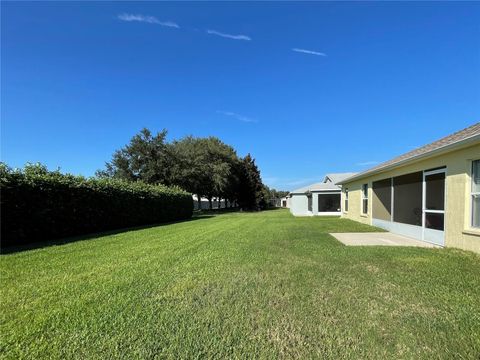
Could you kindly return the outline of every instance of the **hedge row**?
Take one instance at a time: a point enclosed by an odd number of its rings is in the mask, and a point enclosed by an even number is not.
[[[23,170],[12,170],[2,164],[0,168],[1,202],[1,246],[19,245],[34,242],[121,228],[172,221],[190,218],[193,210],[192,195],[180,189],[108,179],[87,178],[49,171],[43,166],[28,166]]]

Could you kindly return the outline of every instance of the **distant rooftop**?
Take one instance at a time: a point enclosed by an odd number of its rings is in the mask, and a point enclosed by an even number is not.
[[[452,146],[470,141],[480,141],[480,122],[440,139],[431,143],[415,149],[369,169],[358,174],[339,181],[343,184],[347,181],[358,179],[380,171],[395,167],[414,160],[431,155],[442,150],[445,150]]]
[[[345,179],[353,176],[357,174],[356,172],[349,172],[345,173],[335,173],[327,174],[325,177],[324,182],[327,182],[327,178],[328,179],[334,184],[336,184]]]
[[[314,183],[290,192],[292,194],[302,194],[310,191],[330,191],[341,190],[340,186],[335,184],[340,181],[356,174],[357,173],[348,172],[350,173],[339,173],[327,174],[322,182]]]

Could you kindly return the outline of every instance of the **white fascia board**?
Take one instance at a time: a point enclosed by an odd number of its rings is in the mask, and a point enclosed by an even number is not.
[[[333,189],[331,190],[312,190],[309,192],[314,193],[336,193],[340,194],[341,193],[341,189],[333,190]]]

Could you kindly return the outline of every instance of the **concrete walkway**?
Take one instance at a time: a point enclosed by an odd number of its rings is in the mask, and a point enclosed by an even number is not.
[[[428,243],[403,236],[386,232],[369,232],[365,233],[331,233],[331,235],[344,244],[348,246],[408,246],[432,248],[439,248],[439,246]]]

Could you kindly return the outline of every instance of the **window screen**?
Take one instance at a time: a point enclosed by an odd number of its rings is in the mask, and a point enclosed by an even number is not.
[[[341,195],[339,194],[319,194],[318,197],[318,211],[321,212],[336,212],[340,211],[340,199]]]
[[[420,226],[422,225],[422,194],[423,172],[417,172],[393,178],[394,190],[394,221],[402,223]]]
[[[372,183],[372,217],[376,219],[391,221],[391,210],[392,198],[391,196],[392,182],[390,178],[378,181]]]

